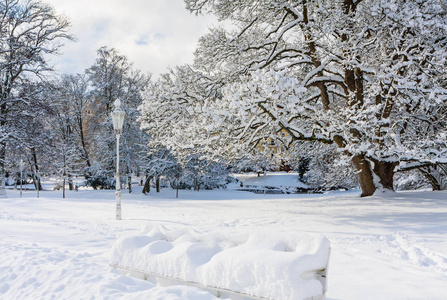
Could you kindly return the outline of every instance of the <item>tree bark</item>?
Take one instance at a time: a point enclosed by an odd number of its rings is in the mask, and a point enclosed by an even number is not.
[[[81,143],[83,151],[84,158],[86,162],[88,168],[90,169],[91,165],[87,148],[87,145],[84,134],[83,120],[81,117],[78,122],[78,123],[80,134]]]
[[[156,174],[158,175],[155,175],[155,179],[156,191],[158,194],[160,191],[160,175]]]
[[[374,166],[373,170],[375,175],[379,177],[380,181],[379,181],[383,188],[386,189],[393,191],[394,189],[394,183],[393,179],[394,175],[394,170],[398,163],[394,162],[376,161],[374,161]]]
[[[130,168],[128,164],[127,167],[127,184],[129,193],[132,193],[132,173]]]
[[[32,153],[33,161],[35,173],[34,176],[34,183],[36,190],[41,191],[42,191],[42,187],[40,179],[39,170],[39,168],[37,162],[37,156],[35,148],[34,147],[31,149]]]
[[[150,177],[148,176],[147,175],[146,179],[142,192],[144,194],[146,194],[150,192]]]
[[[443,180],[447,181],[447,173],[445,168],[446,167],[430,165],[432,166],[428,166],[419,168],[419,170],[423,175],[429,182],[432,187],[433,192],[434,191],[438,191],[443,190],[447,188],[447,184]]]
[[[376,190],[376,187],[370,162],[366,159],[364,154],[358,154],[353,156],[351,160],[358,173],[359,180],[362,191],[361,197],[372,196]],[[342,136],[337,135],[333,138],[338,147],[343,148],[346,146],[346,143]],[[348,151],[344,151],[344,154],[351,155]]]
[[[441,190],[441,186],[436,178],[431,174],[427,172],[424,171],[422,172],[424,176],[429,182],[432,187],[432,190],[435,191],[439,191]]]
[[[0,198],[2,195],[6,195],[5,182],[5,169],[6,149],[6,144],[5,142],[1,142],[0,145]]]
[[[73,179],[71,174],[69,172],[68,177],[68,182],[69,190],[72,191],[74,190]]]
[[[366,160],[365,156],[361,154],[353,156],[352,161],[358,173],[359,179],[360,184],[362,191],[361,197],[372,196],[376,190],[376,187],[374,181],[373,174],[371,169],[371,165],[368,160]]]

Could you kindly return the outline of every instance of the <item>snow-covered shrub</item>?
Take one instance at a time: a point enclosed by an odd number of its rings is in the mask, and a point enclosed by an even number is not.
[[[321,149],[321,152],[315,152],[314,156],[310,157],[309,170],[307,173],[307,179],[306,183],[315,188],[321,190],[330,190],[342,188],[347,189],[357,187],[359,184],[356,170],[350,162],[349,158],[336,151],[333,149]]]
[[[395,190],[399,191],[400,190],[414,190],[422,188],[426,188],[429,187],[429,183],[422,173],[417,170],[410,170],[412,171],[404,172],[400,172],[396,173],[395,178]]]
[[[178,188],[181,189],[193,189],[197,191],[201,189],[205,189],[208,190],[216,188],[225,188],[228,183],[232,182],[233,179],[229,176],[230,173],[228,167],[221,163],[202,160],[195,158],[191,158],[181,171],[181,175],[179,179]],[[172,174],[170,184],[172,188],[177,188],[177,178],[176,174]]]
[[[86,186],[90,186],[94,189],[101,189],[99,190],[106,189],[115,189],[115,178],[106,176],[104,175],[95,175],[97,176],[93,176],[86,178],[85,184]]]
[[[237,173],[242,172],[247,172],[274,171],[278,168],[279,164],[278,159],[270,153],[265,153],[264,151],[260,151],[255,153],[248,153],[233,163],[233,172]]]

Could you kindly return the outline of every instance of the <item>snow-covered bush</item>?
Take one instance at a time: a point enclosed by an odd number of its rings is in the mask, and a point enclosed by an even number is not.
[[[85,182],[85,186],[90,186],[94,189],[101,189],[99,190],[106,189],[115,189],[115,178],[104,176],[99,175],[97,176],[88,177]]]
[[[357,187],[359,184],[355,169],[350,162],[349,158],[332,148],[320,147],[321,152],[313,152],[313,156],[308,159],[310,159],[309,166],[309,171],[307,171],[307,179],[306,183],[318,190],[330,190],[342,188],[347,189]]]
[[[193,189],[197,191],[204,189],[208,190],[218,188],[225,188],[227,184],[234,180],[230,176],[229,168],[221,163],[211,161],[201,160],[196,157],[193,157],[188,161],[184,167],[180,169],[181,173],[178,184],[177,181],[178,175],[173,172],[170,177],[170,184],[172,188],[187,189]]]
[[[412,171],[404,172],[397,172],[395,176],[395,189],[399,191],[400,190],[414,190],[422,188],[426,188],[430,186],[429,182],[427,180],[423,175],[422,173],[417,170],[410,170]]]

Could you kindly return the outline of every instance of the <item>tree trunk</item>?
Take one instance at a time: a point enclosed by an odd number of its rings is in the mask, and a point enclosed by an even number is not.
[[[380,181],[379,181],[383,188],[389,190],[393,191],[394,189],[394,183],[393,179],[394,175],[394,170],[398,163],[394,162],[374,161],[374,166],[373,170],[375,175],[379,177]]]
[[[376,190],[376,186],[374,182],[374,179],[370,162],[366,159],[364,154],[360,154],[353,156],[351,160],[353,164],[357,171],[362,192],[361,197],[372,196]],[[334,142],[341,148],[346,146],[344,139],[340,136],[334,136]],[[343,151],[347,155],[352,155],[347,151]]]
[[[441,190],[441,186],[440,184],[435,177],[431,174],[427,172],[424,171],[422,172],[424,176],[429,182],[432,187],[432,190],[435,191],[439,191]]]
[[[357,155],[352,158],[352,162],[354,165],[358,173],[360,184],[362,191],[361,197],[364,197],[373,195],[376,190],[376,186],[375,185],[370,163],[365,159],[364,155],[358,154],[360,155]]]
[[[0,143],[0,197],[2,196],[6,196],[5,179],[5,171],[6,149],[6,140],[2,140]],[[6,122],[7,107],[6,102],[5,100],[6,96],[3,91],[4,87],[0,87],[1,93],[2,93],[1,98],[0,97],[2,103],[0,106],[0,128],[5,128]]]
[[[155,177],[156,192],[159,193],[160,191],[160,175],[157,174]]]
[[[68,182],[69,190],[72,191],[74,190],[73,179],[71,174],[69,172],[68,177]]]
[[[429,182],[432,187],[433,192],[434,191],[438,191],[442,190],[447,189],[447,170],[445,166],[440,165],[436,166],[432,165],[432,166],[423,167],[419,168],[419,170]]]
[[[127,184],[129,192],[130,193],[132,193],[132,173],[130,168],[128,164],[127,166]]]
[[[5,168],[6,150],[6,143],[4,142],[0,142],[0,197],[6,195],[5,182]]]
[[[37,155],[34,147],[31,149],[32,153],[33,160],[35,173],[34,178],[34,183],[36,190],[41,191],[42,189],[41,180],[40,182],[39,168],[37,162]]]
[[[144,194],[146,194],[150,192],[150,177],[148,176],[147,175],[146,179],[142,192]]]
[[[84,134],[83,119],[81,118],[79,118],[78,122],[80,135],[82,148],[83,152],[83,155],[87,165],[88,169],[90,169],[91,165],[90,158],[89,160],[89,155],[87,149],[87,145]]]

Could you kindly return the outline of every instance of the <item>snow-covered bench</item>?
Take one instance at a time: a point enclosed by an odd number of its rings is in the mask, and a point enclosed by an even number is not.
[[[178,284],[192,285],[208,291],[216,296],[234,299],[275,299],[279,300],[318,299],[325,299],[327,271],[330,249],[329,242],[325,237],[295,234],[282,234],[261,232],[232,236],[222,233],[202,234],[189,230],[170,231],[163,227],[158,226],[146,229],[141,235],[121,238],[117,240],[113,247],[110,263],[113,267],[126,274],[151,281],[162,286]]]

